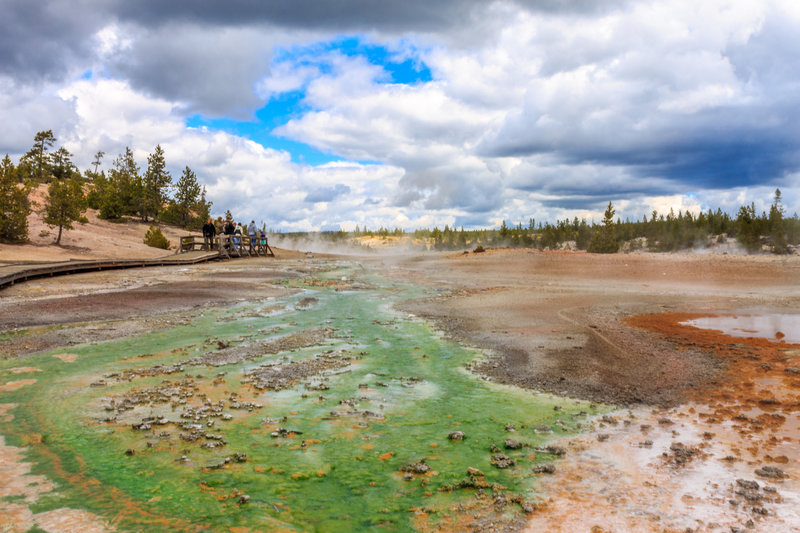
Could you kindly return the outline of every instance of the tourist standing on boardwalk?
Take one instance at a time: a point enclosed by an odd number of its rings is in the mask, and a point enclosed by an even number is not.
[[[214,239],[216,235],[216,228],[211,218],[209,217],[203,227],[204,246],[205,250],[209,250],[213,249],[214,245]]]
[[[247,232],[249,236],[250,240],[250,250],[251,254],[254,251],[256,242],[257,234],[257,229],[255,225],[254,220],[251,220],[251,222],[247,228]]]
[[[225,242],[225,246],[229,253],[232,251],[232,238],[235,230],[233,222],[231,219],[227,219],[224,226],[224,233],[226,237]]]

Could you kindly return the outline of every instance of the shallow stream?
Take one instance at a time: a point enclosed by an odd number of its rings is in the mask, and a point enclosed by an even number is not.
[[[170,318],[175,326],[144,335],[50,351],[14,361],[0,361],[0,404],[14,404],[0,424],[6,444],[23,447],[34,474],[46,475],[57,487],[27,503],[34,514],[65,507],[90,511],[120,530],[218,531],[299,530],[344,531],[369,529],[406,530],[447,520],[478,502],[505,517],[521,517],[524,506],[537,500],[535,467],[558,459],[545,445],[549,440],[578,432],[586,416],[599,412],[595,406],[492,384],[469,372],[470,363],[483,355],[442,337],[425,322],[392,310],[393,302],[423,295],[418,289],[390,283],[344,263],[322,275],[285,283],[302,291],[282,299],[253,298],[236,306],[210,308]],[[498,468],[503,454],[512,466]]]

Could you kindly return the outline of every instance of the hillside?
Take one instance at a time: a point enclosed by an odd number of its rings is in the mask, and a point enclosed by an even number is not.
[[[96,210],[88,209],[85,214],[89,222],[84,224],[74,223],[74,229],[64,231],[60,246],[53,245],[59,229],[48,227],[43,221],[40,213],[46,192],[46,186],[41,186],[31,193],[31,200],[37,204],[28,218],[29,232],[29,243],[21,245],[0,244],[0,263],[22,262],[59,261],[74,259],[135,258],[154,258],[175,252],[180,236],[200,233],[162,224],[160,228],[172,245],[169,251],[147,246],[143,243],[144,236],[150,224],[141,222],[136,219],[125,222],[112,222],[98,218]]]

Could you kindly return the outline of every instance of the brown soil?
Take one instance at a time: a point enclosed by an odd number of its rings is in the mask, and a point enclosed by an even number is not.
[[[16,357],[53,348],[87,342],[98,342],[165,328],[178,321],[191,319],[188,315],[204,307],[239,301],[284,296],[291,293],[291,289],[275,284],[276,280],[292,278],[308,274],[310,267],[298,260],[289,258],[280,260],[254,258],[202,264],[192,267],[161,267],[87,273],[51,279],[34,280],[7,288],[0,293],[0,332],[12,332],[18,329],[27,329],[27,335],[11,335],[0,339],[0,354],[4,357]],[[286,254],[292,258],[301,254]]]
[[[693,255],[598,255],[505,250],[475,255],[434,254],[401,258],[390,265],[383,259],[382,267],[397,277],[439,290],[439,296],[406,303],[401,308],[431,320],[449,335],[495,354],[475,367],[499,382],[613,404],[644,404],[672,405],[685,399],[687,391],[700,390],[717,378],[727,365],[725,358],[715,358],[699,346],[676,347],[669,337],[663,338],[643,329],[628,327],[626,316],[665,311],[681,311],[707,314],[797,308],[798,299],[790,290],[800,275],[800,258]]]
[[[720,523],[735,527],[765,521],[764,532],[790,518],[779,502],[765,500],[766,518],[746,507],[729,514],[736,476],[753,478],[756,467],[777,464],[791,476],[779,486],[789,502],[797,495],[800,377],[784,369],[799,366],[797,347],[754,339],[737,339],[680,324],[693,317],[721,314],[797,313],[800,308],[796,282],[800,277],[800,257],[691,255],[601,255],[490,250],[482,254],[403,254],[358,258],[381,273],[428,288],[434,296],[403,304],[402,309],[430,319],[449,336],[486,350],[490,355],[473,369],[503,383],[614,404],[658,406],[658,410],[638,409],[625,426],[600,429],[613,434],[605,443],[583,441],[550,479],[541,483],[552,497],[534,512],[532,530],[564,531],[577,530],[681,530],[698,527],[698,520],[687,524],[684,506],[699,509],[702,493],[689,491],[686,476],[693,472],[713,495],[705,525]],[[41,328],[41,335],[6,336],[0,343],[0,353],[14,356],[91,339],[112,338],[179,320],[199,306],[287,294],[288,289],[271,284],[275,277],[304,276],[317,268],[301,254],[277,260],[249,259],[195,266],[102,272],[27,282],[0,293],[0,332],[20,328]],[[701,450],[687,467],[678,468],[660,456],[674,444]],[[102,319],[107,330],[73,327],[74,336],[65,339],[57,324],[78,324]],[[634,461],[644,437],[653,439],[652,454]],[[664,415],[674,419],[675,425],[660,425]],[[654,427],[640,436],[638,424]]]
[[[569,450],[566,458],[556,464],[556,474],[541,477],[538,492],[544,496],[530,516],[526,531],[744,531],[800,531],[796,502],[800,491],[800,417],[800,347],[758,338],[738,338],[681,324],[701,316],[798,312],[800,305],[796,284],[800,271],[799,258],[692,255],[599,255],[510,251],[490,251],[481,255],[436,254],[403,258],[380,266],[402,279],[432,288],[438,296],[404,304],[403,309],[433,320],[447,334],[493,353],[474,369],[504,383],[616,404],[655,404],[613,414],[614,424],[595,419],[592,433],[560,444]],[[763,478],[764,467],[779,468],[786,478]],[[756,481],[758,490],[741,488]],[[461,517],[470,522],[470,512]]]

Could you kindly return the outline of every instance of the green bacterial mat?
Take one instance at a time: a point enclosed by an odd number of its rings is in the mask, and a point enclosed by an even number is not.
[[[420,289],[392,283],[345,264],[333,271],[285,283],[302,291],[285,298],[259,300],[183,314],[167,328],[108,342],[67,347],[11,361],[0,361],[0,383],[29,380],[0,392],[0,404],[14,404],[0,424],[6,445],[22,447],[33,471],[56,484],[27,503],[34,514],[59,508],[86,509],[120,531],[335,531],[371,530],[406,531],[454,522],[459,512],[482,505],[506,516],[523,516],[525,503],[537,501],[535,466],[556,461],[558,450],[546,447],[549,441],[578,432],[585,414],[599,412],[585,403],[494,384],[468,371],[470,363],[483,355],[444,338],[425,322],[392,309],[393,302],[424,295]],[[38,369],[12,374],[13,367]],[[498,512],[496,496],[502,495],[503,508]]]

